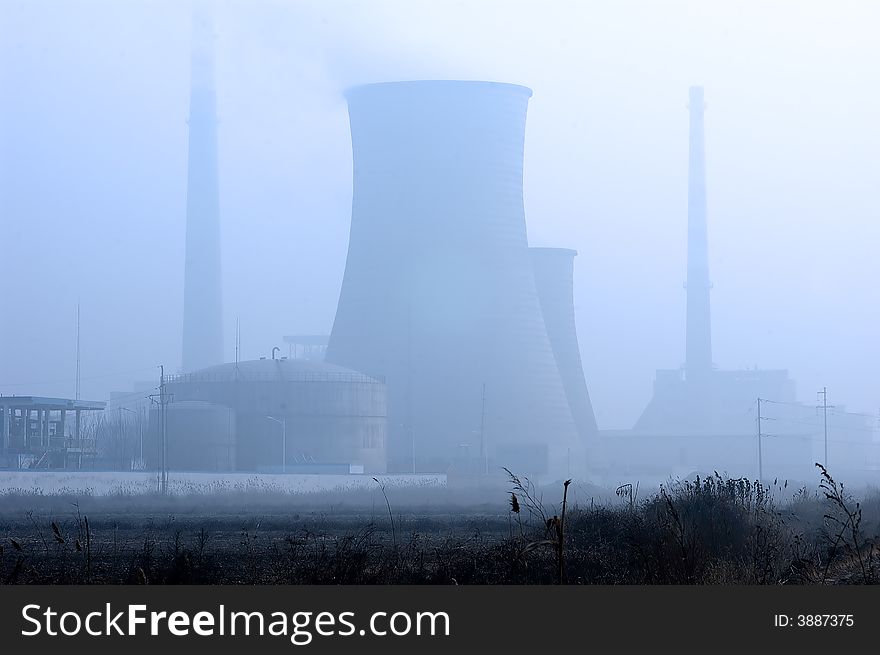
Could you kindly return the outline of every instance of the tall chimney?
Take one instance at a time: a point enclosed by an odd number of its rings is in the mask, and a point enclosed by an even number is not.
[[[189,122],[186,243],[185,266],[182,363],[183,371],[192,371],[223,362],[221,270],[218,175],[217,166],[217,126],[213,63],[213,25],[210,15],[200,6],[194,13],[192,31],[190,109]]]
[[[575,317],[573,287],[574,258],[578,251],[562,248],[547,248],[531,247],[530,251],[542,313],[556,363],[559,369],[569,406],[583,444],[590,444],[597,436],[597,426],[584,374],[577,335]]]
[[[516,85],[470,81],[417,81],[373,84],[353,88],[347,93],[353,149],[353,206],[348,256],[337,312],[326,355],[327,361],[386,378],[389,420],[389,470],[442,471],[461,459],[483,459],[487,469],[505,466],[517,472],[562,474],[582,468],[582,451],[543,320],[528,250],[522,190],[525,121],[530,89]]]
[[[704,110],[703,87],[691,86],[689,94],[689,163],[688,186],[688,227],[686,347],[686,379],[693,381],[704,379],[712,369],[710,301],[710,287],[708,253],[704,139]]]

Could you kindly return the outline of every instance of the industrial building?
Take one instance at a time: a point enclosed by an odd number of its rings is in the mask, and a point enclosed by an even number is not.
[[[637,476],[652,475],[660,477],[707,469],[754,476],[759,474],[759,454],[757,432],[757,398],[771,398],[779,402],[795,403],[795,385],[786,371],[719,371],[712,362],[709,260],[704,132],[704,95],[702,87],[694,86],[689,89],[689,154],[688,183],[686,313],[685,364],[679,369],[657,370],[652,398],[631,431],[604,431],[596,462],[602,468]],[[796,430],[771,444],[775,452],[761,453],[762,466],[781,475],[804,477],[810,474],[812,447],[810,438]]]
[[[25,469],[80,469],[93,463],[96,453],[96,444],[94,438],[83,436],[83,412],[102,411],[105,407],[105,402],[30,396],[0,396],[0,468]]]
[[[193,16],[186,221],[186,250],[181,374],[165,377],[149,398],[137,393],[115,399],[114,406],[138,414],[149,407],[150,420],[144,447],[145,466],[166,471],[213,471],[379,473],[386,471],[386,394],[383,380],[321,361],[328,337],[293,337],[289,344],[291,354],[303,356],[279,359],[274,358],[223,364],[222,295],[216,97],[214,85],[213,28],[210,16],[201,8]]]
[[[367,84],[347,90],[354,169],[350,237],[337,310],[330,334],[285,336],[289,357],[243,361],[224,363],[217,117],[212,19],[201,7],[193,16],[189,113],[181,373],[163,378],[156,392],[114,399],[102,425],[86,437],[81,426],[81,412],[105,409],[106,403],[39,397],[0,397],[0,467],[80,468],[99,454],[95,435],[115,434],[119,446],[110,459],[118,467],[203,471],[426,472],[510,470],[531,477],[601,475],[611,471],[665,475],[710,468],[805,478],[818,458],[815,424],[797,401],[794,382],[785,370],[717,370],[712,360],[703,88],[690,88],[685,362],[679,369],[657,370],[651,399],[631,431],[598,431],[578,343],[574,302],[574,249],[529,247],[523,198],[523,167],[526,117],[531,90],[520,85],[481,81],[427,80]],[[873,432],[867,422],[839,412],[830,419],[831,428],[854,442]],[[860,455],[840,456],[851,467],[868,466]],[[777,421],[765,445],[760,423]],[[127,443],[136,422],[137,450]]]
[[[447,471],[451,465],[476,459],[495,469],[501,466],[532,475],[580,474],[585,466],[585,452],[544,322],[528,247],[522,190],[525,125],[530,89],[521,86],[489,82],[444,80],[382,83],[354,87],[347,92],[354,162],[353,203],[349,248],[337,312],[327,348],[325,360],[387,380],[390,471]]]
[[[285,473],[385,473],[386,413],[385,385],[382,381],[338,366],[310,360],[285,358],[248,361],[224,364],[166,378],[162,395],[165,399],[164,420],[159,406],[152,411],[146,456],[148,467],[156,469],[163,457],[168,470],[203,471],[243,471]],[[161,449],[163,426],[165,447]]]
[[[689,142],[685,364],[679,369],[657,370],[651,399],[632,430],[603,431],[590,465],[594,475],[600,479],[609,472],[635,479],[663,480],[672,475],[719,472],[754,477],[807,480],[815,478],[814,462],[825,462],[824,425],[815,408],[797,402],[795,384],[786,370],[719,370],[712,362],[710,295],[704,132],[704,96],[702,86],[689,89]],[[856,478],[876,456],[870,422],[841,413],[831,415],[829,425],[837,440],[851,444],[852,448],[836,448],[841,470]]]
[[[782,402],[796,401],[795,384],[784,370],[719,371],[712,362],[709,261],[704,132],[704,96],[702,87],[694,86],[689,90],[689,143],[686,306],[685,363],[681,369],[657,371],[652,399],[635,426],[636,432],[658,434],[752,434],[755,430],[755,416],[747,416],[749,410],[760,396]]]

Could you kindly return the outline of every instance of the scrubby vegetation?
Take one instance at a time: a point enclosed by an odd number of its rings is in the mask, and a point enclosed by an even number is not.
[[[572,502],[567,485],[537,490],[529,480],[511,474],[507,492],[470,509],[396,503],[394,495],[381,492],[378,501],[359,507],[350,499],[335,505],[287,507],[276,499],[241,496],[186,505],[186,500],[105,498],[55,499],[25,495],[0,497],[0,583],[273,584],[870,584],[879,581],[880,494],[867,492],[859,502],[820,466],[820,484],[815,490],[790,493],[784,482],[768,486],[745,479],[730,479],[717,475],[672,483],[640,500],[634,486],[622,485],[612,499]],[[543,502],[552,494],[559,504]]]

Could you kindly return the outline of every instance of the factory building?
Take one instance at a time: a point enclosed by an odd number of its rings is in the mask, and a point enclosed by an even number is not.
[[[712,286],[709,272],[707,207],[704,132],[704,95],[702,87],[694,86],[689,89],[689,141],[686,304],[685,363],[681,369],[656,371],[653,397],[635,426],[636,432],[688,434],[733,434],[754,432],[755,416],[747,416],[759,397],[790,403],[796,400],[795,385],[785,370],[762,370],[722,371],[715,368],[712,359],[710,292]]]
[[[632,430],[603,431],[591,463],[597,480],[610,471],[625,478],[659,481],[697,471],[710,474],[714,471],[740,476],[787,479],[803,481],[815,479],[814,463],[824,461],[824,425],[815,407],[797,403],[795,384],[786,370],[719,370],[712,361],[709,260],[704,132],[704,97],[702,87],[694,86],[689,90],[689,142],[685,364],[679,369],[657,370],[651,399]],[[856,480],[876,458],[877,449],[869,421],[839,414],[828,419],[833,441],[850,445],[830,448],[842,470]]]
[[[685,475],[696,470],[709,473],[716,470],[736,475],[759,476],[763,469],[783,477],[804,478],[810,474],[812,451],[811,438],[800,430],[793,430],[768,444],[762,443],[759,451],[757,433],[757,398],[771,398],[781,403],[795,403],[795,385],[784,370],[721,371],[712,362],[707,206],[704,133],[704,96],[702,87],[694,86],[689,89],[689,152],[687,214],[687,258],[685,344],[685,364],[679,369],[657,370],[652,398],[631,431],[603,431],[600,447],[594,462],[600,467],[627,475],[662,480],[671,475]]]
[[[30,396],[0,396],[0,468],[25,469],[81,469],[85,466],[92,467],[96,453],[96,444],[94,438],[85,435],[83,429],[83,413],[104,410],[105,402]]]
[[[115,399],[117,431],[122,432],[127,412],[137,416],[149,406],[149,423],[143,445],[143,463],[147,468],[183,471],[212,471],[378,473],[386,471],[386,392],[383,380],[321,361],[328,338],[316,336],[293,337],[288,346],[294,357],[223,364],[221,252],[219,198],[216,94],[214,86],[214,31],[211,16],[202,6],[193,14],[189,119],[182,359],[181,374],[163,377],[163,383],[148,396],[138,393]]]
[[[785,370],[762,370],[724,371],[716,369],[712,362],[709,259],[704,132],[704,96],[702,87],[694,86],[689,89],[689,141],[686,304],[685,363],[681,369],[656,371],[653,397],[634,427],[639,433],[693,435],[754,433],[756,415],[749,412],[759,397],[793,404],[796,400],[795,385]]]
[[[152,411],[146,456],[148,468],[156,468],[163,456],[168,470],[339,473],[385,473],[386,417],[385,385],[382,381],[342,367],[311,360],[286,358],[248,361],[218,365],[198,371],[168,377],[165,382],[164,451],[161,447],[162,415],[158,407]]]
[[[389,468],[394,471],[447,471],[457,460],[478,458],[495,471],[501,466],[532,475],[578,474],[583,468],[585,455],[545,325],[528,248],[522,190],[525,125],[530,89],[518,85],[473,81],[414,81],[364,85],[347,91],[354,166],[352,219],[348,255],[337,311],[326,352],[326,360],[386,380],[388,386]]]

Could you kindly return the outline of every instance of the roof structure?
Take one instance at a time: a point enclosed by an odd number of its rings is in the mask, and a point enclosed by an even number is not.
[[[99,401],[77,400],[61,398],[32,396],[0,396],[0,407],[30,408],[35,409],[62,410],[81,410],[85,411],[98,410],[104,410],[107,402]]]

